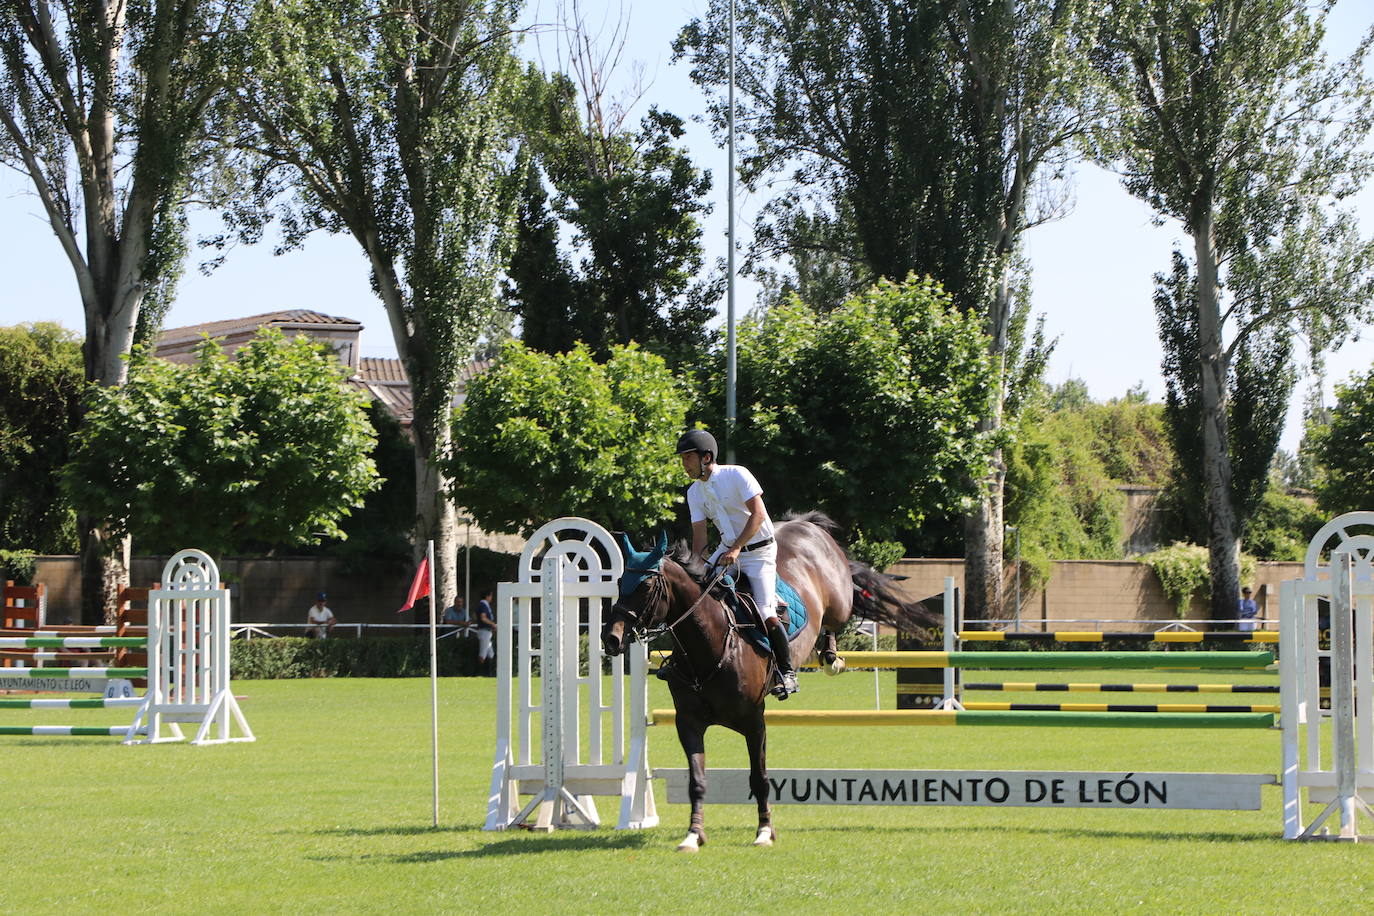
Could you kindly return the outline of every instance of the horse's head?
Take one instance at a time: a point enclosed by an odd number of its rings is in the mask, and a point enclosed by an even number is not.
[[[662,532],[655,548],[646,552],[636,551],[625,534],[621,533],[620,538],[625,562],[624,573],[619,583],[619,595],[603,627],[601,636],[604,653],[609,656],[619,655],[633,639],[635,631],[641,631],[662,622],[666,617],[668,602],[668,590],[663,574],[662,565],[668,550],[667,534]]]

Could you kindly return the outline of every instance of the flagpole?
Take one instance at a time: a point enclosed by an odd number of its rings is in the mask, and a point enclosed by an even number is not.
[[[438,738],[437,677],[437,637],[434,552],[434,543],[431,539],[427,544],[427,555],[429,598],[429,637],[432,726],[432,753],[433,817],[433,825],[436,829],[439,825],[439,761]]]

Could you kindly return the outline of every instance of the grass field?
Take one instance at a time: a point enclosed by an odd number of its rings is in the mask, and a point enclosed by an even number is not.
[[[117,911],[156,913],[781,913],[802,910],[890,913],[1304,913],[1365,911],[1374,892],[1374,847],[1280,841],[1279,789],[1268,789],[1259,812],[1118,811],[963,808],[777,807],[778,847],[752,850],[754,814],[751,806],[718,806],[706,812],[710,844],[694,858],[671,851],[686,827],[686,807],[658,803],[663,826],[644,832],[486,833],[481,830],[494,741],[492,679],[446,679],[441,682],[441,828],[431,828],[428,681],[335,679],[235,683],[258,742],[240,745],[123,747],[110,738],[0,738],[10,822],[0,900],[6,911],[32,914]],[[975,768],[1153,771],[1278,772],[1280,735],[1272,730],[869,729],[773,729],[769,760],[774,767]],[[857,671],[836,679],[806,673],[796,704],[830,709],[873,705],[873,675]],[[4,711],[11,724],[106,724],[128,716],[124,711]],[[741,740],[715,729],[707,736],[710,766],[745,766]],[[651,731],[651,758],[655,766],[683,766],[674,735]],[[1108,680],[1198,679],[1193,675],[1115,671]],[[652,681],[651,706],[670,706],[663,683]],[[883,674],[884,706],[891,708],[893,674]],[[1055,680],[1006,672],[996,680]],[[1164,702],[1165,697],[1132,694],[1130,702]],[[1034,701],[1035,695],[997,694],[996,699]],[[602,816],[614,821],[615,805],[603,799]]]

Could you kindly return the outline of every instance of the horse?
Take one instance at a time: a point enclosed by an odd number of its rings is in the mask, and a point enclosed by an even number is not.
[[[675,709],[678,737],[688,762],[691,811],[688,833],[676,849],[695,853],[706,841],[703,807],[706,785],[704,733],[711,725],[721,725],[744,736],[750,760],[750,786],[758,807],[758,828],[753,846],[772,846],[778,834],[772,823],[767,776],[764,707],[774,673],[773,658],[740,638],[741,623],[718,589],[706,589],[704,564],[682,544],[670,553],[666,534],[661,534],[657,547],[641,554],[622,533],[621,544],[626,560],[617,598],[602,628],[601,639],[606,656],[619,655],[631,641],[669,633],[674,645],[672,657],[659,674],[668,681]],[[845,667],[836,647],[836,636],[853,614],[922,633],[938,623],[918,602],[906,602],[893,590],[893,579],[849,558],[833,536],[838,527],[821,513],[812,513],[784,520],[775,526],[778,577],[794,586],[806,608],[806,625],[789,637],[794,667],[807,659],[820,636],[819,658],[826,672],[837,675]]]

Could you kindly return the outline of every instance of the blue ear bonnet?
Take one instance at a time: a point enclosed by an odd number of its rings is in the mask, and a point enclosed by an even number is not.
[[[660,532],[659,542],[653,550],[645,552],[635,551],[625,533],[619,533],[621,546],[625,561],[625,571],[619,583],[619,593],[622,598],[634,593],[650,575],[659,571],[668,549],[668,542],[666,532]]]

